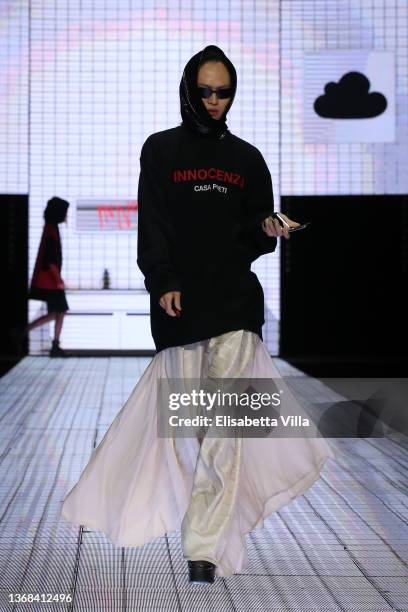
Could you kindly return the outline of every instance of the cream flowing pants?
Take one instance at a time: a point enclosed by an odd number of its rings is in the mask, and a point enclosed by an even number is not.
[[[196,465],[190,503],[181,523],[181,539],[184,558],[191,560],[207,560],[217,565],[227,544],[230,522],[232,518],[238,490],[242,457],[242,437],[228,438],[209,437],[204,435],[198,438],[201,443]],[[253,333],[243,330],[226,333],[197,344],[204,351],[200,354],[206,361],[207,374],[204,387],[215,392],[218,386],[213,379],[222,378],[235,378],[248,377],[252,369],[257,336]],[[186,373],[194,378],[197,367],[193,360],[198,358],[195,350],[189,350],[193,345],[182,346]]]

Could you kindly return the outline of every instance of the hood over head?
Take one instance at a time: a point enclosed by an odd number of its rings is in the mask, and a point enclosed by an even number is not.
[[[47,205],[44,211],[44,218],[45,222],[49,223],[58,224],[63,222],[65,218],[69,206],[69,202],[58,197],[55,196],[48,200]]]
[[[235,68],[231,62],[220,48],[214,45],[208,45],[201,51],[191,57],[184,69],[179,90],[180,93],[181,113],[183,119],[182,123],[191,130],[199,134],[206,135],[210,137],[221,138],[227,133],[228,127],[225,121],[226,115],[232,104],[235,96],[237,84],[237,76]],[[233,94],[223,113],[218,120],[213,118],[207,110],[198,91],[197,82],[197,78],[200,67],[206,60],[222,61],[226,67],[230,75],[231,83]]]

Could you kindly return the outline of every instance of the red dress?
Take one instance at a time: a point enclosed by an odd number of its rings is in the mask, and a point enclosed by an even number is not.
[[[49,265],[55,264],[60,274],[62,265],[62,253],[59,229],[57,224],[49,223],[45,223],[42,235],[28,295],[29,299],[39,300],[47,302],[48,312],[62,312],[69,309],[65,294],[65,290],[57,287],[61,280],[61,276],[58,280]]]

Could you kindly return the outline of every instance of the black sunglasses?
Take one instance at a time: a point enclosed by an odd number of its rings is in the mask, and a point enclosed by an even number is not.
[[[217,89],[212,89],[209,87],[198,87],[198,89],[199,93],[202,98],[207,98],[211,97],[212,93],[216,93],[218,99],[224,99],[232,96],[233,92],[233,88]]]

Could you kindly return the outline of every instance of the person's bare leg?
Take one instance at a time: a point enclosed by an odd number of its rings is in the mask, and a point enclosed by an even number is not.
[[[57,312],[56,315],[55,321],[54,340],[59,340],[62,328],[64,316],[65,316],[65,312]]]
[[[36,319],[23,327],[15,327],[10,330],[10,335],[15,348],[18,354],[22,354],[24,350],[24,345],[23,347],[24,340],[28,335],[31,330],[46,323],[55,319],[56,312],[52,312],[41,316]]]
[[[25,326],[24,331],[26,334],[33,329],[39,326],[44,324],[49,321],[53,320],[55,318],[56,314],[55,312],[52,312],[45,315],[43,315],[39,317],[27,325]]]

